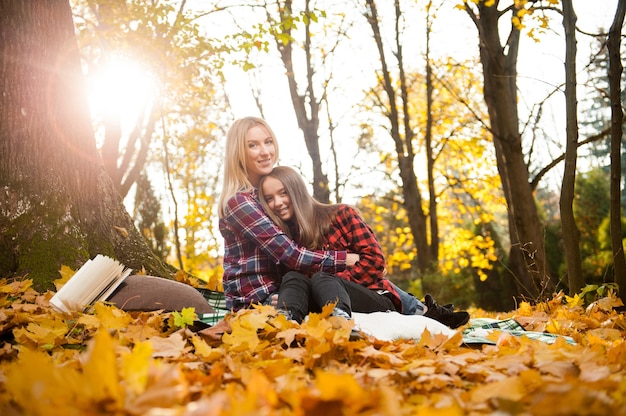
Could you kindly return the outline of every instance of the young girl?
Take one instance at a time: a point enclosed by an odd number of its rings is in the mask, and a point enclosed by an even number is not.
[[[333,277],[319,282],[325,284],[335,279],[334,275],[359,260],[359,255],[341,250],[309,250],[299,246],[291,239],[269,218],[260,205],[257,194],[257,189],[261,177],[271,172],[278,158],[278,144],[270,126],[264,120],[253,117],[245,117],[234,122],[227,135],[223,187],[219,202],[219,228],[225,242],[223,285],[227,307],[235,311],[255,303],[270,303],[273,295],[281,288],[280,305],[288,310],[292,318],[301,321],[309,310],[309,280],[304,278],[304,273],[324,272]],[[337,301],[338,314],[347,316],[351,314],[349,297],[339,286],[331,284],[326,291],[329,297]],[[292,270],[283,277],[282,273],[285,269]]]
[[[260,180],[259,189],[261,203],[272,219],[290,236],[304,246],[313,249],[336,250],[345,250],[359,254],[359,260],[355,265],[335,273],[346,283],[346,288],[351,298],[353,312],[368,312],[394,310],[407,314],[421,314],[439,321],[453,328],[463,325],[469,320],[469,313],[460,311],[454,312],[451,306],[439,306],[430,295],[425,295],[426,304],[422,305],[422,313],[408,309],[406,300],[412,296],[400,290],[384,276],[386,266],[381,247],[376,239],[372,230],[352,206],[341,204],[323,204],[311,197],[301,176],[294,170],[288,167],[278,166]],[[368,288],[365,294],[361,288]]]

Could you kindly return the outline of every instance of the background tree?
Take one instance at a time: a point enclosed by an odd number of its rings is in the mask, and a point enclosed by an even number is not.
[[[386,229],[412,233],[409,239],[414,244],[412,265],[419,270],[412,275],[419,277],[412,286],[414,292],[426,292],[441,295],[458,303],[469,304],[468,296],[462,299],[463,289],[474,285],[471,274],[460,275],[461,269],[475,270],[480,282],[484,282],[496,258],[494,240],[479,224],[488,224],[490,215],[499,211],[490,201],[479,202],[469,196],[471,192],[482,193],[482,189],[490,189],[490,195],[497,196],[499,181],[491,177],[493,161],[491,153],[482,143],[484,110],[479,105],[476,77],[469,68],[476,65],[471,63],[456,63],[450,59],[434,60],[430,55],[430,37],[436,13],[434,6],[430,2],[425,10],[427,31],[425,48],[426,66],[425,75],[415,73],[405,56],[417,54],[413,48],[410,53],[402,48],[405,43],[405,23],[412,12],[402,11],[398,2],[386,10],[392,17],[378,15],[377,3],[367,2],[367,13],[380,58],[379,84],[369,92],[362,111],[374,121],[374,114],[379,115],[386,128],[385,135],[392,139],[395,152],[384,155],[394,166],[395,174],[390,174],[389,178],[399,177],[396,201],[402,205],[402,212],[397,213],[408,223],[403,227],[392,226]],[[503,290],[498,278],[488,282],[499,288],[498,293],[508,298],[514,294]],[[397,253],[402,257],[402,248],[386,252],[391,260]],[[421,263],[429,256],[430,267]],[[412,226],[421,218],[421,228]],[[391,41],[383,36],[392,33]],[[421,211],[418,216],[409,208]],[[448,285],[453,279],[460,284]],[[447,288],[459,289],[444,293]],[[393,22],[392,26],[385,25],[389,20]],[[417,172],[424,176],[420,181]]]
[[[286,0],[282,2],[277,2],[278,21],[274,21],[268,9],[266,8],[267,17],[272,27],[271,31],[285,69],[291,99],[298,123],[300,129],[303,133],[307,150],[311,158],[313,169],[313,196],[321,202],[329,202],[330,193],[328,185],[328,176],[323,172],[319,145],[320,99],[317,95],[314,80],[316,70],[312,54],[312,42],[311,25],[317,21],[316,11],[311,10],[311,0],[304,0],[303,10],[301,14],[294,13],[292,0]],[[294,50],[295,40],[291,33],[300,20],[304,29],[304,39],[300,49],[304,52],[304,65],[305,78],[304,87],[299,87],[296,76],[298,71],[294,61]]]
[[[408,114],[409,100],[407,92],[408,88],[404,65],[400,29],[402,14],[398,0],[394,4],[394,51],[390,53],[386,51],[380,25],[377,4],[374,0],[366,0],[366,7],[365,16],[371,28],[381,65],[380,74],[384,96],[379,98],[379,102],[387,104],[387,121],[389,125],[389,135],[393,139],[398,166],[400,174],[404,208],[407,212],[409,224],[417,251],[416,263],[422,274],[431,271],[436,260],[430,247],[427,217],[424,210],[422,196],[414,168],[416,153],[413,142],[415,134],[410,115]],[[396,80],[392,75],[392,70],[388,55],[395,57],[398,70]],[[400,91],[395,90],[398,84]]]
[[[609,174],[602,168],[595,168],[577,175],[575,193],[575,198],[573,206],[573,214],[576,219],[580,232],[580,246],[582,262],[583,283],[602,283],[605,279],[606,271],[609,265],[600,253],[601,250],[598,231],[602,223],[609,215],[610,206],[609,185]]]
[[[502,9],[500,0],[474,2],[464,1],[465,10],[478,30],[480,59],[483,67],[484,98],[489,112],[490,128],[496,153],[497,163],[509,212],[509,234],[511,245],[508,268],[511,273],[511,278],[515,279],[520,293],[533,299],[539,299],[551,295],[554,285],[547,273],[543,234],[535,201],[529,182],[529,172],[523,155],[519,121],[517,87],[517,62],[520,38],[521,20],[535,2],[506,2]],[[508,28],[508,35],[504,36],[500,34],[500,28]],[[507,23],[502,22],[503,18],[509,19]]]
[[[179,212],[181,237],[184,242],[181,248],[182,261],[186,271],[207,281],[221,279],[221,265],[220,248],[218,236],[219,232],[214,225],[217,216],[216,207],[219,190],[219,175],[222,169],[224,149],[219,138],[227,136],[225,129],[213,123],[203,124],[203,117],[199,117],[198,122],[182,137],[176,138],[176,147],[172,146],[170,156],[169,171],[179,196],[180,208]],[[224,126],[229,124],[224,122]]]
[[[141,174],[137,182],[136,194],[133,213],[133,217],[138,228],[141,233],[154,254],[162,261],[166,261],[170,250],[168,242],[168,230],[163,220],[163,216],[160,198],[156,194],[149,178],[145,174]]]
[[[575,28],[577,19],[571,0],[563,0],[563,23],[565,34],[565,47],[566,51],[565,66],[566,141],[565,164],[561,189],[560,204],[561,220],[570,296],[577,293],[584,287],[580,249],[580,233],[574,217],[573,206],[577,159],[578,135],[577,101],[576,58],[577,53]]]
[[[115,257],[128,266],[137,270],[144,268],[151,273],[166,276],[168,271],[151,252],[123,206],[121,198],[103,168],[96,148],[83,86],[80,63],[70,6],[66,0],[42,1],[9,0],[0,3],[0,104],[0,182],[3,188],[0,204],[0,276],[29,274],[38,289],[51,288],[61,264],[78,267],[87,259],[101,253]]]
[[[176,263],[181,270],[199,272],[194,265],[202,264],[213,272],[218,271],[219,256],[215,256],[215,261],[206,261],[209,251],[207,246],[216,246],[210,206],[215,194],[215,186],[220,172],[221,158],[219,141],[232,118],[227,99],[224,94],[220,69],[223,64],[223,52],[229,51],[229,43],[208,35],[198,21],[200,16],[206,21],[217,13],[211,3],[205,3],[203,12],[191,10],[186,2],[131,0],[118,0],[110,2],[75,0],[74,11],[76,17],[84,68],[88,76],[96,80],[120,60],[142,67],[144,79],[150,80],[151,89],[142,95],[143,107],[137,114],[122,114],[127,91],[120,91],[114,102],[94,106],[102,111],[94,111],[95,126],[107,171],[129,202],[134,198],[132,187],[139,172],[149,172],[166,209]],[[200,244],[198,236],[206,240]],[[218,151],[208,152],[212,148]]]
[[[621,37],[621,32],[626,12],[626,1],[620,0],[618,5],[613,23],[609,32],[607,45],[609,56],[609,70],[611,117],[611,166],[610,199],[611,204],[610,215],[611,244],[615,267],[615,279],[620,289],[620,297],[626,300],[626,260],[624,250],[620,199],[621,189],[620,180],[622,176],[621,165],[621,151],[623,111],[621,100],[621,77],[623,69],[620,53]]]
[[[122,196],[126,197],[146,165],[159,149],[158,144],[163,133],[162,123],[166,120],[171,124],[178,122],[177,138],[187,134],[180,130],[190,118],[195,118],[199,124],[214,112],[202,113],[213,104],[217,108],[222,107],[218,90],[219,78],[214,75],[222,40],[217,40],[204,35],[196,20],[196,14],[187,9],[187,1],[176,3],[170,1],[122,0],[104,1],[72,0],[84,71],[89,79],[94,78],[94,82],[103,81],[97,77],[122,61],[130,61],[141,67],[143,79],[149,83],[148,88],[142,95],[142,108],[135,114],[124,114],[125,91],[116,91],[109,84],[107,93],[113,102],[100,103],[101,111],[95,113],[96,121],[95,125],[105,168]],[[116,76],[123,77],[129,75],[118,72]],[[171,150],[160,147],[161,152]]]

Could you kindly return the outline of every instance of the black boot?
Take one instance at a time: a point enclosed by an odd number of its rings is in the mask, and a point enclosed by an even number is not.
[[[460,311],[455,312],[449,305],[444,306],[438,305],[436,301],[431,297],[433,296],[427,294],[425,297],[425,304],[428,308],[424,316],[436,320],[453,329],[457,328],[467,323],[470,317],[468,312]]]

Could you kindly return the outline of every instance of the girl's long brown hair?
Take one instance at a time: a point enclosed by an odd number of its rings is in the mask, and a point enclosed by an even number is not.
[[[340,205],[334,204],[324,204],[314,199],[309,193],[306,185],[301,175],[292,168],[285,166],[276,166],[272,172],[261,179],[258,190],[261,204],[268,215],[290,238],[296,238],[299,244],[310,249],[318,250],[323,248],[323,237],[326,235]],[[289,196],[294,210],[294,218],[289,222],[297,228],[297,236],[292,235],[289,226],[269,209],[263,190],[263,185],[267,177],[273,177],[282,183],[286,192]]]

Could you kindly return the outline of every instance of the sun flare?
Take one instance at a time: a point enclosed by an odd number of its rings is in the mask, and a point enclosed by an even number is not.
[[[112,58],[109,62],[92,73],[87,79],[87,92],[89,103],[93,116],[98,117],[105,117],[109,115],[119,116],[123,121],[135,120],[142,111],[153,102],[158,93],[158,85],[154,76],[144,67],[139,63],[126,58]]]

